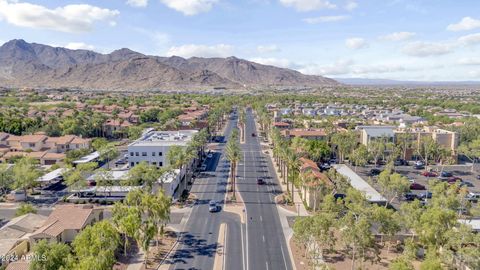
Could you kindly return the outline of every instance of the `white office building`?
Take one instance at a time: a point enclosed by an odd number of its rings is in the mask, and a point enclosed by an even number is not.
[[[180,146],[186,146],[191,141],[193,136],[199,131],[196,130],[183,130],[179,131],[150,131],[143,134],[142,137],[132,143],[128,147],[128,161],[131,168],[143,161],[145,161],[150,164],[159,167],[163,167],[168,165],[167,154],[170,148],[175,145]]]

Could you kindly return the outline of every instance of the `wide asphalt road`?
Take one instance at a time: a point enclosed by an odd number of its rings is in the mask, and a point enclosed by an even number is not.
[[[264,269],[279,270],[283,269],[290,270],[292,266],[276,205],[274,201],[275,194],[280,193],[280,188],[276,179],[273,166],[271,162],[263,152],[259,141],[254,119],[252,112],[249,109],[246,114],[246,123],[245,144],[241,145],[243,153],[243,159],[239,164],[237,173],[239,177],[237,180],[237,185],[240,192],[245,203],[247,220],[246,231],[246,270],[255,270]],[[262,178],[266,181],[266,185],[257,185],[257,178]],[[252,137],[252,132],[256,135]]]
[[[169,258],[166,263],[170,265],[170,269],[197,269],[208,270],[213,269],[215,255],[217,250],[217,243],[220,224],[227,223],[226,250],[226,254],[225,269],[231,269],[238,270],[243,269],[243,251],[241,243],[243,234],[240,219],[237,215],[221,211],[217,213],[210,213],[208,209],[208,204],[211,199],[218,201],[223,208],[226,188],[229,171],[229,163],[226,159],[224,153],[225,143],[219,143],[214,153],[213,157],[207,160],[208,164],[207,169],[203,174],[203,176],[197,177],[192,187],[191,192],[197,197],[197,202],[194,206],[182,232],[178,247],[174,253]],[[227,121],[227,126],[225,130],[225,142],[229,139],[233,128],[236,126],[237,119],[232,119]]]

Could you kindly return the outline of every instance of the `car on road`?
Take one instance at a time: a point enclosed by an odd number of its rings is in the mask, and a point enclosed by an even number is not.
[[[410,189],[413,190],[424,190],[426,189],[425,186],[418,183],[414,183],[416,182],[410,184]]]
[[[215,200],[211,200],[209,203],[209,212],[216,212],[220,211],[220,207],[216,201]]]
[[[420,174],[426,177],[436,177],[439,175],[435,172],[431,171],[425,171]]]
[[[382,171],[382,170],[375,168],[373,170],[372,168],[369,172],[369,175],[374,176],[379,175]]]
[[[265,180],[262,178],[258,178],[257,180],[257,184],[260,185],[264,185],[265,184]]]
[[[116,166],[121,165],[127,164],[127,160],[124,158],[117,160],[115,163]]]
[[[257,135],[254,133],[252,133],[251,136],[254,137]]]

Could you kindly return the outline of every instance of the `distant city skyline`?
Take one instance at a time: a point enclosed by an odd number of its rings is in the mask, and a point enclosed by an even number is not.
[[[124,47],[146,54],[164,56],[177,55],[183,57],[222,57],[235,56],[260,63],[295,69],[307,74],[321,75],[334,78],[375,78],[424,81],[480,81],[480,15],[476,11],[480,10],[480,2],[472,0],[461,1],[411,0],[245,0],[119,0],[112,1],[71,0],[0,0],[0,43],[15,39],[75,49],[87,49],[105,53]]]

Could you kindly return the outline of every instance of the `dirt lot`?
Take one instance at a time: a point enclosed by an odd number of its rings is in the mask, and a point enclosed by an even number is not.
[[[401,251],[396,251],[394,247],[390,247],[390,251],[388,253],[386,247],[382,248],[380,247],[380,261],[376,262],[369,261],[363,262],[356,260],[356,268],[362,267],[362,269],[375,270],[388,270],[388,267],[392,260],[401,255]],[[324,255],[324,259],[328,266],[337,270],[350,270],[351,268],[352,261],[348,254],[342,251],[341,246],[336,247],[336,252]],[[295,262],[296,269],[301,270],[309,270],[313,269],[311,261],[305,257],[305,248],[292,238],[290,242]],[[420,261],[413,261],[412,263],[415,269],[420,269]]]

